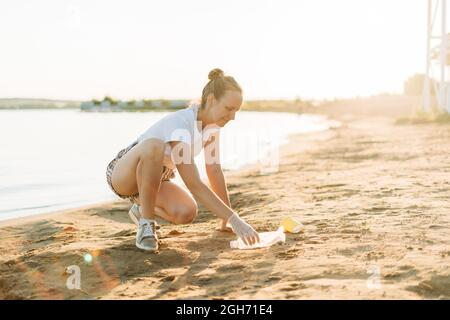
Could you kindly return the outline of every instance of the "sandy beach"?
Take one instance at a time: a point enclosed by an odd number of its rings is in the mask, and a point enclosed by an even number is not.
[[[226,174],[233,208],[259,231],[275,231],[283,218],[289,216],[299,217],[306,229],[301,234],[287,234],[287,243],[256,250],[231,250],[228,242],[236,238],[231,234],[217,231],[218,219],[201,206],[197,217],[192,225],[172,225],[161,220],[162,244],[159,254],[150,254],[135,248],[135,228],[127,214],[130,205],[123,200],[54,214],[4,222],[0,226],[0,299],[443,299],[450,299],[450,124],[398,124],[395,120],[414,111],[415,105],[409,100],[391,97],[345,101],[305,111],[324,114],[341,122],[341,126],[323,132],[292,136],[289,144],[282,146],[279,171],[261,176],[256,166]],[[65,286],[69,275],[65,268],[76,265],[81,271],[81,290],[70,290]],[[90,254],[93,261],[85,261],[86,254]]]

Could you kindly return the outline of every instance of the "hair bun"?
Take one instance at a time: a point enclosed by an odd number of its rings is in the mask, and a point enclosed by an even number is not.
[[[224,76],[224,72],[220,69],[218,68],[214,68],[216,69],[211,70],[208,75],[208,79],[210,80],[214,80],[220,77],[222,77]]]

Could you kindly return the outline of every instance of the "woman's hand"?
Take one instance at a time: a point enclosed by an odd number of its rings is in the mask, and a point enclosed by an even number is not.
[[[260,241],[258,233],[254,230],[252,226],[251,226],[242,219],[235,213],[233,213],[231,217],[228,220],[228,222],[231,226],[236,235],[241,238],[243,242],[247,245],[252,245],[259,242]]]
[[[224,232],[234,233],[231,227],[231,225],[227,224],[227,221],[225,220],[221,220],[220,225],[218,229],[219,231]]]

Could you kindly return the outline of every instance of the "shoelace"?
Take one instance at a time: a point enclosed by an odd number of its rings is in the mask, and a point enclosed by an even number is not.
[[[146,223],[141,226],[144,227],[143,234],[142,236],[145,237],[153,237],[154,235],[153,229],[151,225],[148,223]]]
[[[137,216],[137,219],[139,220],[141,216],[142,218],[141,210],[141,206],[137,205],[138,204],[133,204],[133,209],[135,212]],[[160,229],[160,227],[155,220],[155,228],[156,230]]]

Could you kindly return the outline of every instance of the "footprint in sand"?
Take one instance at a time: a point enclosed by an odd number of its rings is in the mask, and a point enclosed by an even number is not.
[[[289,250],[282,252],[277,253],[277,258],[282,258],[286,260],[295,258],[295,257],[299,256],[300,249],[289,249]]]
[[[163,282],[173,282],[176,278],[176,276],[172,275],[168,275],[170,276],[167,276],[161,279]]]
[[[412,291],[425,298],[429,298],[448,299],[450,298],[450,274],[444,275],[438,275],[428,276],[428,279],[423,280],[416,285],[412,286],[406,288],[407,290]]]
[[[166,235],[171,236],[177,236],[181,235],[185,233],[184,231],[172,230]]]
[[[235,271],[240,270],[245,268],[245,266],[241,264],[229,264],[231,265],[226,265],[218,267],[217,270],[218,272],[231,271]]]
[[[297,282],[292,282],[294,283],[289,283],[288,286],[280,288],[280,291],[292,291],[304,289],[307,287],[305,284]]]

